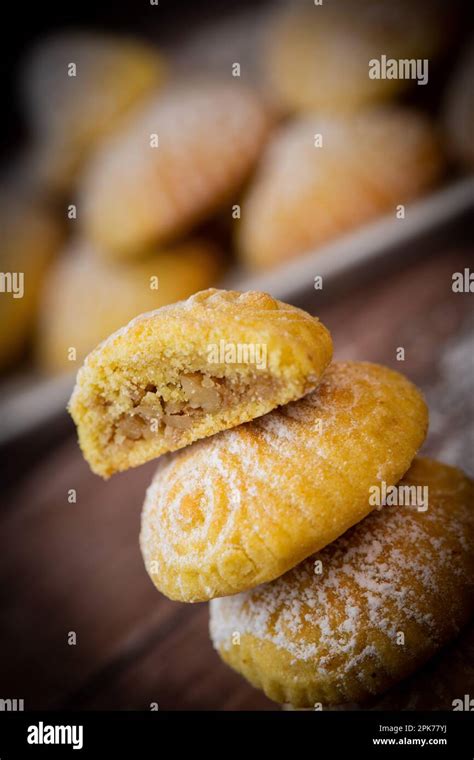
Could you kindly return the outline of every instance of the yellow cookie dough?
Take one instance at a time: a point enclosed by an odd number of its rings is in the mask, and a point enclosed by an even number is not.
[[[165,242],[186,232],[225,203],[230,203],[256,161],[267,135],[269,125],[266,113],[261,103],[253,93],[234,81],[230,83],[199,82],[178,85],[164,96],[151,103],[147,109],[134,119],[98,153],[83,182],[81,206],[84,211],[84,231],[102,251],[104,256],[131,258],[136,254],[137,246]]]
[[[242,293],[211,289],[197,293],[187,300],[140,316],[110,337],[88,356],[78,375],[75,389],[70,402],[70,411],[78,428],[79,440],[84,455],[94,472],[106,477],[118,471],[141,464],[164,453],[181,448],[194,441],[262,415],[279,405],[295,399],[314,389],[331,358],[332,342],[327,329],[315,318],[301,310],[278,301],[263,293],[253,292]]]
[[[48,209],[30,196],[22,192],[17,195],[11,187],[0,190],[0,225],[2,232],[0,247],[0,266],[2,278],[2,286],[0,294],[0,321],[2,328],[0,335],[0,368],[4,369],[20,358],[33,332],[37,315],[38,302],[41,286],[49,265],[60,247],[63,237],[62,227]]]
[[[148,95],[163,84],[165,66],[155,49],[140,41],[123,37],[90,33],[64,33],[43,40],[31,53],[23,75],[23,96],[26,110],[31,122],[36,152],[34,159],[36,170],[45,184],[56,190],[68,189],[91,151],[103,137],[115,129],[122,119]]]
[[[369,363],[331,363],[316,390],[304,398],[249,423],[207,439],[161,461],[147,494],[142,515],[141,546],[146,568],[157,588],[172,599],[194,602],[243,591],[265,581],[273,580],[330,542],[369,513],[368,488],[381,480],[393,485],[405,473],[425,437],[428,419],[426,406],[418,390],[403,376],[389,369]]]
[[[41,366],[49,372],[71,371],[79,366],[87,355],[102,340],[138,314],[172,303],[216,282],[222,268],[220,251],[212,244],[203,240],[192,240],[130,263],[108,262],[100,258],[87,241],[74,242],[48,273],[42,296],[38,335],[38,356]]]
[[[454,13],[454,8],[447,12],[444,2],[432,0],[332,0],[318,5],[311,2],[293,4],[275,17],[275,21],[270,26],[263,58],[265,75],[271,93],[282,108],[291,111],[315,111],[327,113],[351,113],[365,105],[387,99],[415,82],[397,74],[396,78],[370,78],[369,73],[369,62],[382,56],[392,60],[429,59],[429,65],[449,37],[449,23]]]
[[[366,111],[346,119],[307,115],[287,125],[268,147],[256,176],[242,205],[241,219],[237,224],[237,246],[245,263],[253,269],[268,268],[312,249],[385,213],[396,217],[397,207],[414,199],[430,186],[439,175],[442,163],[438,142],[431,124],[421,114],[402,108],[379,108]]]
[[[301,707],[359,701],[379,693],[412,672],[430,657],[465,624],[474,610],[474,485],[460,470],[426,459],[417,459],[399,486],[429,488],[429,508],[423,512],[412,506],[387,506],[372,514],[339,539],[277,580],[237,596],[215,600],[211,604],[211,635],[216,649],[225,661],[274,700]]]

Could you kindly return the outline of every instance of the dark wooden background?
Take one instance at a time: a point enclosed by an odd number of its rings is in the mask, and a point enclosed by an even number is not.
[[[139,516],[144,492],[154,472],[154,463],[116,476],[106,483],[91,473],[79,452],[70,422],[65,414],[61,419],[10,446],[3,454],[6,485],[0,517],[0,698],[24,698],[25,708],[148,709],[151,702],[158,702],[160,709],[237,710],[274,709],[274,705],[221,663],[208,641],[208,605],[185,605],[168,601],[154,589],[144,569],[138,547]],[[431,406],[431,430],[424,451],[473,472],[474,374],[474,294],[454,294],[451,289],[452,273],[473,266],[473,217],[462,219],[453,229],[419,242],[408,251],[393,253],[387,265],[368,272],[350,272],[338,282],[326,284],[322,294],[308,290],[299,303],[320,316],[332,331],[337,357],[373,360],[401,370],[422,387]],[[474,628],[419,675],[374,704],[399,707],[449,707],[452,699],[474,689]],[[397,346],[405,347],[405,362],[397,362],[395,357]],[[77,490],[77,504],[68,503],[68,489]],[[77,633],[77,646],[68,646],[68,632]]]

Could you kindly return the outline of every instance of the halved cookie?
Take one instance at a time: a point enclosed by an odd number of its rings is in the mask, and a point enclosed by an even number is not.
[[[425,437],[428,419],[427,409],[421,394],[406,378],[390,369],[367,363],[349,362],[331,364],[314,393],[258,419],[200,442],[173,456],[163,459],[148,490],[142,515],[141,546],[146,568],[157,588],[171,598],[192,603],[243,591],[265,581],[273,580],[336,538],[375,508],[368,501],[370,485],[383,481],[393,485],[404,475]]]
[[[89,355],[78,374],[76,386],[70,401],[70,411],[77,426],[82,451],[94,472],[106,477],[118,471],[141,464],[164,453],[178,449],[196,440],[261,416],[277,406],[299,398],[315,388],[332,355],[332,342],[328,330],[315,318],[303,311],[258,292],[243,293],[211,289],[197,293],[189,299],[140,316],[110,337]]]
[[[428,489],[427,507],[394,505],[372,514],[339,539],[277,580],[246,593],[213,601],[211,605],[211,635],[216,649],[224,660],[272,699],[299,707],[360,701],[383,691],[412,672],[430,657],[466,623],[474,610],[474,483],[459,470],[428,459],[416,459],[400,486],[405,489]]]

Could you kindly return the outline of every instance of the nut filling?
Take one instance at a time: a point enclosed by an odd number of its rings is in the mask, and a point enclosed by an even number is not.
[[[179,440],[182,432],[191,428],[198,420],[206,415],[219,413],[241,402],[244,398],[249,399],[249,394],[264,399],[274,394],[277,383],[269,377],[262,377],[256,382],[231,381],[227,378],[212,377],[200,372],[182,374],[177,385],[168,386],[169,390],[177,391],[179,399],[166,401],[158,392],[156,386],[148,384],[145,388],[135,388],[129,393],[133,407],[129,412],[123,413],[114,422],[110,441],[120,445],[127,441],[149,440],[161,433],[173,441]]]

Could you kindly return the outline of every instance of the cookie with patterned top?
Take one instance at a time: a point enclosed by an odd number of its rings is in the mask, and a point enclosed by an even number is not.
[[[186,300],[141,315],[106,340],[89,355],[79,373],[70,404],[70,411],[77,426],[82,451],[94,472],[106,477],[187,445],[199,439],[263,415],[277,406],[299,398],[315,388],[332,357],[332,342],[329,332],[318,319],[299,309],[259,292],[239,292],[210,289],[197,293]]]
[[[266,111],[258,97],[246,88],[235,83],[202,82],[177,86],[164,96],[155,100],[121,132],[111,138],[92,164],[82,185],[82,202],[85,234],[98,246],[104,256],[130,258],[136,254],[137,247],[154,243],[161,244],[185,233],[231,199],[233,193],[239,189],[259,155],[268,133],[269,121]]]
[[[426,405],[418,390],[401,374],[384,367],[365,362],[331,363],[317,388],[304,398],[253,421],[198,443],[170,457],[163,459],[148,490],[142,514],[141,547],[146,567],[156,587],[171,598],[192,603],[239,592],[276,578],[342,534],[375,508],[369,502],[369,488],[380,481],[393,486],[404,475],[425,437],[428,419]]]
[[[210,630],[214,646],[225,661],[274,700],[299,707],[360,701],[381,692],[411,673],[453,637],[474,611],[474,483],[459,470],[421,457],[415,462],[399,486],[428,488],[428,509],[421,510],[410,506],[388,506],[372,514],[336,541],[277,580],[236,596],[214,600],[211,604]]]

